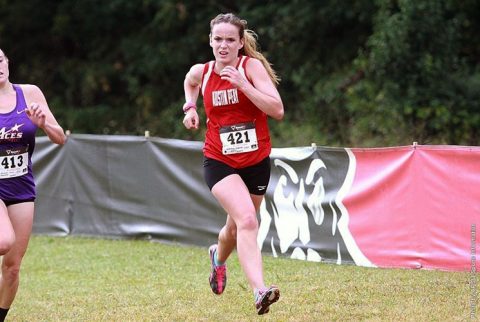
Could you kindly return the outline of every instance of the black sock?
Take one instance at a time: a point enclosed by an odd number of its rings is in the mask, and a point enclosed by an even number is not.
[[[9,310],[9,309],[0,308],[0,322],[3,322],[4,321]]]

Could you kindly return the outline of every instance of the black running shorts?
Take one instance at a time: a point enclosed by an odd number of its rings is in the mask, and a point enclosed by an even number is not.
[[[224,163],[210,158],[204,157],[204,178],[210,190],[212,189],[214,185],[227,176],[234,174],[238,174],[242,179],[246,185],[250,193],[256,195],[265,195],[270,178],[270,172],[271,168],[270,163],[270,158],[267,157],[255,165],[239,169],[235,169]]]
[[[11,200],[1,200],[6,204],[4,205],[8,207],[8,206],[17,204],[27,202],[34,202],[35,200],[35,198],[26,198],[28,199]]]

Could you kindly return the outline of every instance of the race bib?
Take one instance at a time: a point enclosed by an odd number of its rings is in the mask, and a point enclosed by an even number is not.
[[[224,155],[255,151],[258,149],[258,145],[255,126],[253,122],[247,123],[241,123],[227,126],[220,128],[220,137],[222,144],[222,152]]]
[[[28,172],[28,147],[20,147],[18,148],[13,148],[5,150],[0,150],[0,179],[12,178],[22,176]]]

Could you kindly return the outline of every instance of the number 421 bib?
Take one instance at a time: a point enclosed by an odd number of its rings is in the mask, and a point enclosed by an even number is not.
[[[255,126],[254,122],[250,122],[246,123],[242,123],[226,126],[220,128],[220,137],[222,144],[222,152],[224,155],[248,152],[254,151],[258,149],[258,145]]]

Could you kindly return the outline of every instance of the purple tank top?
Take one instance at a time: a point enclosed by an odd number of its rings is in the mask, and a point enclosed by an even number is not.
[[[33,200],[36,195],[34,179],[32,171],[32,164],[31,159],[35,145],[35,135],[37,128],[30,120],[25,112],[27,106],[23,92],[19,85],[13,85],[16,92],[16,106],[11,112],[5,113],[0,113],[0,199],[6,201],[12,201]]]

